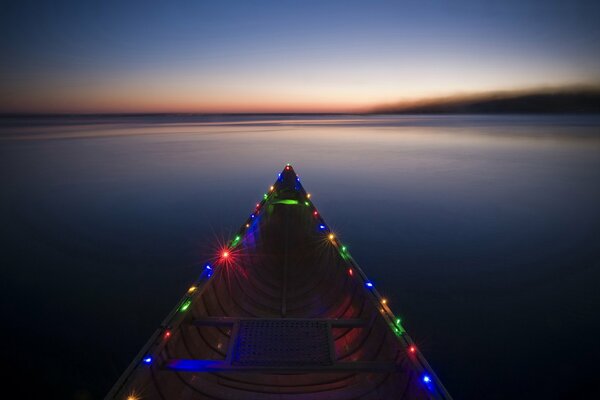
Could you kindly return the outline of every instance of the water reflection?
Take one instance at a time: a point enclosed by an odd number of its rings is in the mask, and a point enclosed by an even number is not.
[[[101,397],[200,270],[203,261],[213,256],[214,243],[238,227],[287,161],[293,163],[319,210],[387,298],[455,398],[576,397],[588,394],[595,360],[600,354],[594,341],[600,325],[597,312],[600,302],[595,286],[600,273],[600,120],[596,117],[394,117],[180,117],[27,121],[3,120],[0,136],[0,167],[4,254],[2,308],[13,329],[3,332],[16,371],[32,373],[41,367],[50,368],[44,382],[66,397],[78,391]]]

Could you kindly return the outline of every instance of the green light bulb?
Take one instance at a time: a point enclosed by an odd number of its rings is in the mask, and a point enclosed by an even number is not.
[[[185,312],[189,307],[191,304],[191,300],[189,299],[185,301],[180,308],[181,313],[182,312]]]

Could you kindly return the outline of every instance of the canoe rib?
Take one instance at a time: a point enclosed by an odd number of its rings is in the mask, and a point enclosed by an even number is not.
[[[445,388],[387,305],[347,250],[331,232],[300,183],[292,167],[287,165],[273,186],[227,246],[228,255],[206,266],[199,278],[163,322],[107,395],[106,399],[300,399],[310,395],[310,399],[451,399]]]

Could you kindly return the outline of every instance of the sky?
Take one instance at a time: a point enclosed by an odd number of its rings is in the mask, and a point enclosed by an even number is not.
[[[600,1],[508,1],[484,3],[480,1],[220,1],[161,2],[145,1],[0,1],[0,113],[99,113],[166,112],[242,113],[251,112],[360,112],[378,105],[425,98],[492,91],[600,84]]]

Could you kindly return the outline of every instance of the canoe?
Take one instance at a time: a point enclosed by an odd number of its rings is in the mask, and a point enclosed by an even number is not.
[[[288,164],[234,236],[202,270],[200,276],[190,287],[108,393],[107,399],[384,399],[452,399],[387,303],[319,213],[292,166]]]

